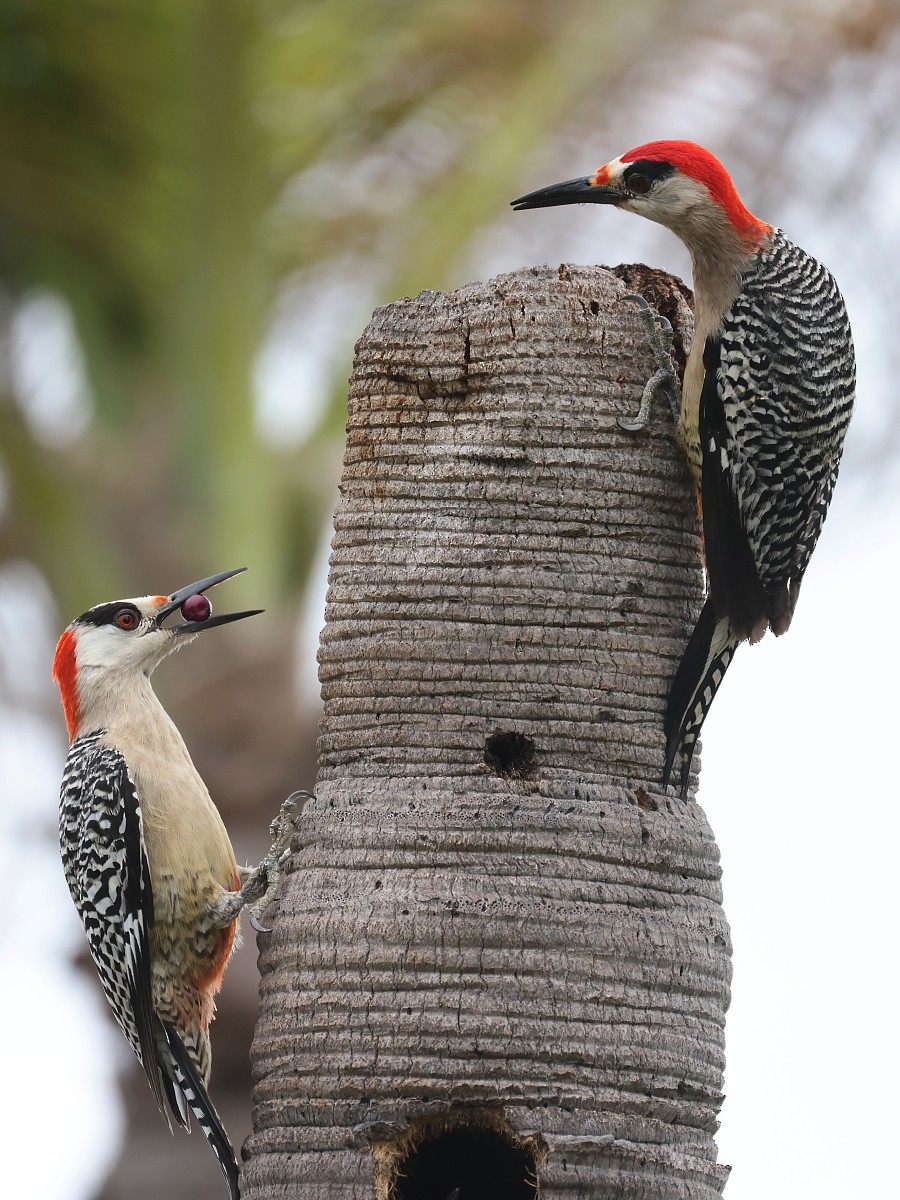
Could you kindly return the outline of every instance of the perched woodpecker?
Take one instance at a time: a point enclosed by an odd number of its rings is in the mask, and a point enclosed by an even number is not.
[[[679,400],[669,352],[652,317],[646,322],[660,368],[646,390],[636,421],[619,423],[631,432],[645,426],[653,393],[662,386],[673,392],[678,432],[696,482],[704,539],[709,594],[673,680],[665,720],[667,743],[663,780],[665,786],[679,756],[681,793],[686,796],[692,758],[700,728],[738,644],[758,641],[769,628],[778,636],[790,627],[802,578],[817,540],[835,484],[854,397],[856,361],[845,303],[830,272],[776,228],[749,213],[724,167],[708,150],[687,141],[658,141],[638,146],[590,174],[536,191],[511,202],[516,210],[589,202],[613,205],[668,226],[686,245],[692,258],[696,326]]]
[[[273,846],[257,869],[239,868],[222,821],[178,731],[152,691],[150,675],[160,661],[203,631],[256,614],[258,610],[214,616],[204,591],[240,572],[228,571],[203,579],[168,596],[149,596],[100,604],[80,616],[63,632],[54,655],[53,674],[59,687],[71,743],[61,786],[60,819],[61,854],[67,882],[87,935],[91,954],[116,1020],[141,1063],[163,1115],[188,1130],[192,1112],[212,1148],[227,1181],[231,1200],[238,1200],[238,1169],[230,1140],[207,1094],[211,1065],[209,1028],[224,970],[236,941],[238,913],[250,902],[253,923],[275,894],[290,840],[294,807],[301,792],[289,798],[272,827]],[[183,621],[167,624],[180,610]]]

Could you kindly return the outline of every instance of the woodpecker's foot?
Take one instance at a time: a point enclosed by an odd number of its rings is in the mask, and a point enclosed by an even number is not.
[[[257,932],[270,932],[260,922],[260,916],[274,899],[280,887],[284,865],[289,855],[295,817],[300,813],[307,799],[314,798],[313,793],[303,790],[292,793],[283,803],[278,816],[271,822],[270,831],[273,841],[269,851],[256,868],[238,868],[242,886],[239,891],[224,894],[217,907],[214,917],[223,926],[230,924],[245,906],[250,906],[250,923]]]
[[[270,824],[270,832],[273,839],[269,852],[257,868],[250,873],[242,888],[242,893],[251,890],[247,897],[247,901],[255,901],[250,908],[250,924],[256,932],[270,932],[268,928],[261,924],[260,917],[276,897],[281,885],[284,864],[289,856],[295,818],[301,811],[307,800],[315,797],[312,792],[302,790],[293,793],[283,802],[279,814]]]
[[[655,312],[643,296],[636,294],[627,294],[622,299],[636,304],[644,324],[657,367],[656,371],[644,387],[640,407],[635,420],[629,422],[617,417],[618,426],[628,432],[637,432],[645,428],[648,423],[653,398],[657,392],[664,392],[677,424],[680,420],[681,402],[677,379],[670,354],[673,340],[673,329],[667,318]]]

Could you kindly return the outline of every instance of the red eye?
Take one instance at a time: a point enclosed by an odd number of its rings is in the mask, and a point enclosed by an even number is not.
[[[633,173],[629,175],[627,182],[629,189],[634,193],[640,195],[647,194],[651,188],[652,182],[648,176],[638,173]]]
[[[135,628],[138,622],[137,617],[134,611],[130,609],[125,609],[118,613],[115,618],[115,624],[120,628],[124,630],[131,630]]]

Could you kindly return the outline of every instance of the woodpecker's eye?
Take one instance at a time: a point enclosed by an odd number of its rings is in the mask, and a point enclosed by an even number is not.
[[[650,191],[653,181],[646,175],[636,172],[629,175],[627,182],[630,191],[638,195],[645,195]]]
[[[114,623],[120,628],[127,631],[133,630],[138,624],[138,618],[136,613],[131,609],[124,609],[115,615],[114,619]]]

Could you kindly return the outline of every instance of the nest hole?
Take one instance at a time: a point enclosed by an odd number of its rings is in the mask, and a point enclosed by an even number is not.
[[[496,1129],[467,1125],[435,1132],[416,1142],[398,1164],[392,1196],[394,1200],[534,1200],[538,1195],[535,1147],[530,1141],[511,1137]]]

